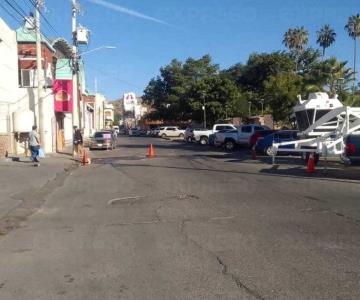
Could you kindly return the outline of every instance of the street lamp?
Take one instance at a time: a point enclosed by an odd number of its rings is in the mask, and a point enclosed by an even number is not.
[[[264,99],[262,99],[260,100],[261,104],[262,112],[262,117],[264,114],[264,107],[263,109],[264,103]]]
[[[99,50],[106,49],[116,49],[116,47],[114,46],[102,46],[95,48],[88,51],[87,51],[80,53],[80,57],[81,56],[85,54],[88,54]]]
[[[204,128],[205,130],[206,128],[206,104],[205,97],[205,93],[202,94],[203,98],[203,104],[202,108],[203,112]]]

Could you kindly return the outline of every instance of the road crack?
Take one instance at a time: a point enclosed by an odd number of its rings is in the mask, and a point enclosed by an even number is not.
[[[196,241],[192,239],[187,235],[185,231],[186,223],[191,221],[189,220],[183,220],[180,225],[180,232],[185,238],[187,240],[191,242],[195,245],[200,249],[207,252],[213,257],[215,258],[217,262],[221,267],[221,272],[224,276],[229,278],[235,283],[238,288],[243,290],[248,294],[250,295],[256,299],[263,300],[265,299],[260,293],[255,290],[250,288],[245,284],[242,282],[238,275],[234,274],[229,271],[229,266],[225,264],[221,258],[216,253],[205,247]]]
[[[256,299],[262,300],[266,299],[265,298],[261,296],[258,292],[252,289],[251,289],[240,280],[239,276],[236,275],[236,274],[229,272],[229,268],[228,267],[219,256],[216,256],[217,261],[221,267],[222,269],[222,273],[226,276],[230,277],[232,281],[234,281],[238,288],[245,290],[245,291]]]
[[[11,197],[17,200],[21,200],[21,203],[8,212],[4,217],[0,218],[0,236],[8,234],[11,231],[19,228],[21,223],[25,221],[28,217],[37,212],[39,208],[43,205],[49,195],[53,193],[56,189],[60,188],[64,185],[66,178],[70,175],[72,171],[78,167],[77,165],[73,165],[68,168],[66,168],[61,172],[57,173],[54,178],[50,180],[45,184],[42,187],[13,196]]]

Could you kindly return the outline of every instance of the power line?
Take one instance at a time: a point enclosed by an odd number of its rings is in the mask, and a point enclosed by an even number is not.
[[[5,1],[18,15],[22,18],[26,17],[20,12],[19,11],[19,10],[12,5],[8,0],[5,0]]]
[[[47,25],[56,35],[60,36],[60,35],[54,27],[49,21],[44,14],[40,11],[40,14],[41,16],[44,20]],[[35,1],[31,0],[28,0],[32,6],[36,9],[36,5]]]
[[[116,81],[119,82],[121,82],[128,85],[135,87],[139,89],[143,89],[144,88],[139,86],[139,85],[129,82],[118,77],[102,71],[94,67],[89,64],[86,65],[86,66],[101,74],[106,77]],[[85,63],[84,66],[85,68]]]
[[[20,16],[20,20],[19,18],[16,18],[16,20],[20,25],[21,27],[23,24],[23,20],[26,19],[26,12],[24,15],[24,12],[22,8],[20,6],[20,12],[11,2],[10,4],[9,0],[5,0],[5,1],[12,9],[15,12]],[[43,33],[41,33],[44,38],[48,41],[50,41],[50,39]],[[16,17],[6,9],[4,8],[8,13],[9,14],[14,18]],[[32,25],[35,26],[34,21],[32,21]],[[16,6],[18,6],[19,8],[19,6],[15,1]],[[28,0],[30,1],[32,0]],[[29,19],[28,20],[29,22]]]
[[[14,0],[13,1],[13,2],[23,15],[27,15],[27,14],[19,4]]]
[[[21,20],[17,17],[11,12],[0,2],[0,5],[8,15],[12,17],[15,21],[21,24]]]

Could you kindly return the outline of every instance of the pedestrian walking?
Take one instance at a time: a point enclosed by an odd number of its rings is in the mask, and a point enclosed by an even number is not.
[[[35,124],[33,127],[32,125],[32,130],[29,135],[29,145],[31,152],[31,160],[34,164],[34,166],[40,166],[38,158],[39,154],[40,147],[40,143],[39,136],[37,132],[37,127]]]
[[[81,131],[77,127],[73,128],[75,129],[73,138],[74,150],[76,154],[81,156],[83,153],[83,137]]]

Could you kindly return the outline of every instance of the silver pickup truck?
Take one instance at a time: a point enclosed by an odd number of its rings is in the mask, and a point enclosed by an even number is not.
[[[270,129],[269,127],[260,125],[252,124],[250,125],[243,125],[238,128],[238,129],[225,132],[219,132],[215,134],[215,145],[218,146],[225,146],[226,150],[230,151],[234,149],[236,145],[247,145],[249,144],[249,140],[252,134],[256,131],[262,130],[266,130]]]

